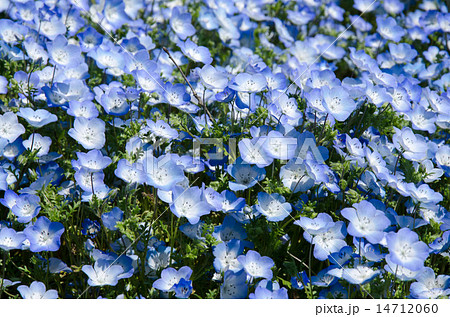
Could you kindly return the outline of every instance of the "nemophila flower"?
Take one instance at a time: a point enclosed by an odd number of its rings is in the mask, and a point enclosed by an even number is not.
[[[170,265],[171,253],[172,255],[175,251],[173,249],[162,244],[160,245],[155,245],[149,249],[147,253],[146,264],[151,270],[156,271],[166,268]]]
[[[161,277],[152,284],[153,288],[157,289],[164,292],[168,292],[173,290],[173,286],[179,283],[182,278],[186,281],[189,281],[193,271],[190,267],[184,266],[177,270],[171,267],[164,269],[161,273]]]
[[[224,273],[224,280],[220,288],[220,299],[242,299],[247,297],[248,292],[247,277],[247,273],[243,270],[235,272],[229,270]]]
[[[180,83],[176,84],[172,84],[168,82],[164,85],[164,89],[163,96],[165,101],[171,105],[177,107],[181,106],[187,103],[191,100],[190,96],[186,91],[186,87],[182,84]]]
[[[286,217],[290,216],[291,210],[292,212],[292,207],[290,203],[286,202],[286,199],[282,195],[275,193],[270,194],[263,192],[258,192],[258,204],[256,205],[256,209],[267,218],[268,221],[272,221],[276,222],[284,220]]]
[[[353,242],[356,248],[356,252],[358,256],[363,257],[367,260],[371,262],[379,262],[383,260],[385,256],[385,255],[382,251],[380,245],[373,245],[367,242],[363,239],[354,237]],[[384,239],[381,243],[385,243]]]
[[[92,58],[96,61],[96,65],[101,69],[105,69],[106,73],[116,76],[121,75],[124,73],[122,69],[125,65],[124,54],[121,48],[117,46],[110,42],[104,41],[101,45],[90,51],[87,56]]]
[[[391,102],[392,98],[388,93],[386,89],[386,88],[381,85],[374,85],[368,81],[367,86],[365,93],[368,98],[368,100],[378,107],[382,106],[383,104],[387,102]]]
[[[0,289],[4,289],[8,287],[13,286],[20,283],[20,281],[16,281],[14,282],[8,279],[6,279],[0,278]]]
[[[88,281],[88,285],[93,286],[100,286],[109,285],[113,286],[117,285],[119,279],[119,275],[125,272],[121,265],[117,264],[111,265],[110,261],[103,259],[98,259],[94,264],[94,266],[84,265],[81,270],[89,277]]]
[[[184,180],[185,176],[182,168],[173,161],[169,155],[164,155],[157,158],[150,153],[146,153],[138,162],[143,164],[144,170],[146,174],[146,183],[159,189],[164,190],[171,190],[174,185]]]
[[[383,18],[378,16],[376,20],[377,24],[377,30],[380,35],[384,38],[388,40],[390,40],[394,42],[399,42],[401,39],[405,34],[406,33],[404,29],[396,23],[395,19],[391,17]]]
[[[233,191],[224,190],[221,194],[222,198],[223,198],[222,203],[221,210],[226,213],[241,210],[245,205],[245,198],[240,197],[238,198],[235,193],[231,192]]]
[[[314,244],[314,251],[313,253],[315,258],[321,261],[327,260],[329,254],[337,252],[347,245],[345,241],[346,231],[345,225],[342,221],[338,221],[334,223],[333,222],[333,226],[323,232],[317,234],[312,237],[307,239],[310,243]]]
[[[264,287],[259,286],[255,288],[255,292],[249,295],[249,299],[288,299],[288,294],[287,289],[283,287],[283,288],[275,290],[271,290]]]
[[[311,188],[314,184],[314,180],[308,175],[306,165],[302,163],[297,162],[297,158],[292,158],[287,164],[282,166],[280,170],[280,178],[284,186],[289,188],[293,193],[301,192],[305,192]]]
[[[247,164],[243,162],[242,158],[239,157],[234,164],[228,166],[227,171],[235,180],[234,182],[230,180],[229,185],[230,189],[234,191],[240,191],[252,187],[265,178],[266,174],[265,169],[261,168]]]
[[[295,224],[302,227],[305,231],[304,236],[306,240],[308,235],[308,237],[313,236],[326,231],[335,225],[331,216],[325,213],[319,213],[316,218],[311,219],[302,215],[299,220],[294,221],[294,225]]]
[[[7,112],[2,115],[0,115],[0,137],[6,139],[11,143],[15,141],[18,137],[24,133],[25,133],[25,129],[22,124],[21,125],[18,121],[17,115],[12,112]]]
[[[247,234],[246,231],[241,224],[236,221],[231,215],[227,215],[224,219],[221,225],[215,227],[212,236],[218,241],[228,242],[234,239],[239,240],[243,240],[247,238]]]
[[[151,120],[147,120],[147,124],[149,128],[153,135],[166,139],[170,140],[178,138],[179,134],[177,130],[172,128],[168,123],[162,120],[158,120],[155,122]]]
[[[213,60],[211,57],[211,53],[210,53],[209,49],[203,46],[199,46],[193,42],[189,39],[188,39],[184,42],[180,42],[178,45],[184,54],[185,55],[189,58],[195,62],[200,62],[204,64],[211,64]]]
[[[36,156],[41,157],[47,155],[49,152],[52,141],[50,137],[44,136],[44,137],[37,133],[34,133],[30,135],[28,139],[23,141],[22,143],[25,148],[26,149],[32,151],[37,151]]]
[[[48,124],[52,122],[56,122],[58,120],[57,116],[44,109],[39,109],[35,110],[31,108],[20,108],[19,113],[18,111],[17,115],[23,118],[32,126],[38,128]]]
[[[258,74],[239,73],[233,80],[229,85],[230,88],[236,91],[240,92],[251,93],[255,93],[264,90],[267,85],[267,82],[263,74],[257,73]]]
[[[6,94],[8,91],[8,81],[5,77],[1,76],[0,77],[0,94]]]
[[[436,131],[436,127],[435,122],[437,121],[437,117],[435,113],[427,110],[420,105],[415,105],[411,113],[409,113],[413,129],[417,130],[426,131],[431,134]]]
[[[49,258],[48,261],[37,253],[37,256],[42,262],[40,266],[43,270],[44,271],[46,272],[48,268],[49,273],[55,274],[64,272],[68,273],[72,272],[72,269],[68,267],[66,263],[57,258]]]
[[[380,271],[382,270],[378,270],[366,265],[358,265],[354,268],[345,267],[343,268],[335,268],[328,271],[328,274],[332,275],[345,280],[352,284],[362,285],[370,282],[383,272]]]
[[[31,226],[25,228],[24,232],[26,237],[30,242],[30,249],[32,252],[51,251],[55,251],[59,250],[61,243],[60,239],[62,234],[65,230],[63,225],[58,222],[52,222],[46,217],[43,216],[38,218],[36,222]]]
[[[170,206],[171,211],[178,217],[186,217],[191,224],[196,224],[199,220],[202,215],[209,214],[211,210],[211,206],[205,201],[201,201],[202,190],[197,187],[192,187],[185,189],[179,186],[175,186],[172,190],[173,202]]]
[[[402,228],[397,233],[391,232],[386,235],[387,246],[389,250],[389,254],[385,257],[391,260],[393,264],[400,265],[407,269],[414,271],[420,270],[424,266],[424,262],[428,256],[430,251],[428,247],[424,242],[420,241],[418,235],[414,232],[407,228]]]
[[[424,204],[436,204],[442,201],[443,199],[443,195],[438,192],[433,191],[428,184],[423,184],[416,188],[413,183],[413,186],[408,187],[408,192],[415,203],[420,202]]]
[[[116,207],[114,207],[110,212],[104,213],[101,215],[101,219],[104,226],[108,229],[114,231],[119,230],[116,226],[117,222],[118,222],[122,221],[123,217],[123,212],[120,208]]]
[[[115,171],[114,172],[115,175],[126,182],[132,184],[137,184],[139,185],[144,183],[147,179],[146,175],[144,171],[144,167],[139,163],[130,163],[125,159],[121,159],[118,163]]]
[[[429,267],[425,267],[416,278],[417,282],[411,283],[410,289],[411,297],[421,299],[435,299],[441,297],[450,295],[450,275],[440,275],[436,277],[435,273],[433,269]]]
[[[81,167],[83,167],[92,172],[100,172],[112,163],[112,159],[107,156],[104,156],[100,150],[95,149],[86,153],[80,152],[76,152],[78,159],[79,160],[75,162]],[[71,164],[75,167],[74,160]]]
[[[348,93],[345,89],[338,87],[331,88],[331,89],[326,86],[322,87],[323,101],[324,101],[323,105],[328,114],[332,116],[338,121],[345,121],[356,108],[356,104],[350,97]]]
[[[90,51],[101,44],[102,40],[103,39],[101,34],[96,31],[93,27],[89,26],[84,30],[84,31],[77,34],[78,40],[79,38],[80,47],[83,52],[88,52]]]
[[[188,298],[191,294],[193,290],[192,283],[192,281],[181,278],[178,283],[172,286],[171,291],[175,291],[175,297],[184,299]]]
[[[384,235],[383,231],[391,224],[390,220],[385,216],[384,212],[375,208],[370,202],[364,200],[359,203],[353,204],[353,208],[345,208],[341,211],[341,215],[345,218],[350,221],[347,231],[352,236],[360,238],[365,237],[370,243],[377,244],[383,239]]]
[[[41,208],[40,205],[40,199],[38,196],[31,194],[23,194],[18,196],[14,204],[11,209],[12,213],[17,216],[17,221],[21,223],[29,223],[33,218],[37,216]]]
[[[83,220],[82,224],[82,228],[81,232],[82,234],[90,237],[91,238],[95,238],[98,233],[100,230],[100,224],[99,222],[95,220],[93,221],[87,218]]]
[[[4,250],[5,251],[9,251],[15,249],[21,249],[23,243],[26,238],[23,232],[17,232],[13,229],[6,227],[0,229],[0,248]]]
[[[202,82],[203,86],[209,89],[215,89],[222,90],[226,88],[228,84],[228,78],[226,74],[218,70],[214,67],[208,64],[207,64],[200,69],[198,74]]]
[[[9,19],[0,19],[0,39],[9,44],[12,45],[16,44],[19,41],[24,39],[28,32],[28,28],[25,26],[19,23],[17,23]]]
[[[191,21],[191,14],[189,13],[182,13],[180,7],[174,7],[172,10],[172,14],[170,19],[169,22],[172,29],[180,38],[180,39],[184,40],[188,37],[194,35],[196,31],[194,27],[192,26]]]
[[[295,155],[297,147],[297,139],[289,136],[285,136],[281,133],[277,131],[270,131],[267,135],[267,137],[263,147],[263,149],[267,156],[274,159],[287,160],[292,159]]]
[[[7,189],[4,194],[4,198],[0,199],[0,203],[4,206],[10,209],[12,209],[16,203],[19,198],[19,195],[14,192],[13,190]],[[1,229],[1,224],[0,227]]]
[[[439,167],[443,169],[447,176],[449,176],[450,174],[450,146],[449,146],[443,145],[445,146],[441,146],[436,152],[435,155],[435,159]]]
[[[62,35],[59,35],[53,40],[46,43],[48,53],[52,64],[58,66],[71,67],[76,65],[81,62],[81,52],[80,47],[73,44],[69,44],[66,38]]]
[[[354,3],[353,7],[358,10],[364,13],[366,12],[370,12],[376,9],[379,5],[379,3],[374,2],[371,0],[355,0]]]
[[[241,264],[236,258],[243,253],[244,247],[240,240],[234,239],[227,242],[223,242],[217,245],[213,249],[213,254],[215,258],[213,263],[214,267],[217,272],[225,272],[229,270],[235,272],[239,272],[243,268]]]
[[[246,273],[252,278],[261,278],[272,279],[273,275],[271,268],[275,265],[272,259],[266,256],[261,256],[257,251],[250,250],[244,255],[237,256],[238,261],[243,267]]]
[[[84,167],[82,167],[76,171],[74,177],[76,181],[78,186],[84,191],[93,192],[97,189],[104,185],[103,181],[105,176],[103,172],[94,172]]]
[[[406,159],[414,161],[422,161],[428,157],[428,146],[426,141],[424,137],[418,134],[414,134],[409,127],[405,127],[401,130],[394,127],[394,129],[396,132],[393,137],[393,143],[398,150],[403,153],[403,155]]]
[[[337,252],[332,253],[328,256],[328,260],[333,264],[337,265],[341,267],[349,262],[355,255],[353,252],[353,248],[350,246],[345,246],[342,248]]]
[[[55,290],[46,290],[46,287],[44,283],[36,281],[35,281],[31,283],[29,287],[25,285],[21,285],[17,287],[17,289],[21,295],[23,299],[57,299],[58,297],[58,292]]]
[[[105,137],[105,124],[103,120],[96,118],[88,119],[81,117],[77,117],[74,122],[74,127],[69,130],[68,134],[83,146],[84,148],[89,150],[94,149],[101,149],[104,145],[106,140]]]
[[[245,138],[239,141],[238,145],[241,156],[243,161],[250,164],[256,164],[260,169],[269,165],[273,162],[273,158],[268,155],[265,146],[267,141],[267,137],[263,136],[258,138],[250,139]]]
[[[417,55],[417,51],[410,46],[409,44],[405,43],[393,44],[395,43],[389,43],[389,51],[391,55],[391,56],[396,63],[408,63],[412,61]]]
[[[100,104],[104,109],[106,113],[111,115],[120,116],[124,115],[128,113],[130,109],[130,105],[128,101],[125,93],[122,89],[118,88],[111,88],[110,90],[102,95],[100,99]]]

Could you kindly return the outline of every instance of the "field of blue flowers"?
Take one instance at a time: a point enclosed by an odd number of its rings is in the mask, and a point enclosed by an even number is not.
[[[0,298],[279,298],[447,298],[450,294],[450,54],[450,14],[445,1],[355,0],[233,0],[104,0],[2,0],[0,10]]]

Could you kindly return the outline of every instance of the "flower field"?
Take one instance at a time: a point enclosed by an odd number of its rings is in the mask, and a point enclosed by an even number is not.
[[[298,299],[429,299],[450,297],[450,39],[450,15],[446,1],[354,0],[242,0],[126,0],[2,0],[0,10],[0,298],[93,299],[99,298]]]

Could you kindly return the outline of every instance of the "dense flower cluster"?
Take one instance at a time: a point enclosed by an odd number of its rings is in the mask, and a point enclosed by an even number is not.
[[[444,1],[356,0],[352,1],[198,0],[189,1],[135,0],[66,0],[50,1],[0,0],[0,253],[0,298],[341,298],[447,298],[450,294],[450,141],[450,41],[450,15]]]

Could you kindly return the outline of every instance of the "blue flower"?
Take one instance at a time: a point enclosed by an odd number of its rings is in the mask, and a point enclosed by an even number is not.
[[[192,281],[181,278],[178,283],[172,286],[171,291],[175,291],[175,297],[184,299],[188,298],[191,294],[193,290],[192,283]]]
[[[356,104],[350,97],[347,91],[341,87],[328,88],[327,86],[322,87],[323,101],[324,101],[323,105],[328,114],[330,115],[338,121],[345,121],[356,108]]]
[[[252,93],[259,92],[266,88],[267,82],[263,74],[253,74],[253,75],[246,73],[240,73],[235,77],[233,81],[229,86],[233,90],[240,92]]]
[[[227,87],[228,83],[228,78],[226,74],[218,70],[214,67],[208,64],[207,64],[200,70],[199,71],[199,76],[204,86],[209,89],[214,89],[223,90]]]
[[[239,223],[231,215],[226,215],[221,225],[215,227],[212,236],[218,241],[222,241],[227,242],[235,239],[239,240],[243,240],[247,238],[247,233],[243,226]]]
[[[170,206],[171,211],[179,218],[186,217],[191,224],[196,224],[199,220],[202,215],[209,214],[211,210],[211,206],[205,201],[201,200],[202,190],[198,187],[192,187],[185,189],[180,186],[175,186],[172,191],[173,198],[173,202]]]
[[[21,295],[23,299],[56,299],[58,298],[58,294],[56,290],[46,290],[45,284],[41,282],[35,281],[30,284],[30,286],[22,285],[18,286],[17,289]]]
[[[107,156],[104,156],[100,150],[95,149],[86,153],[80,152],[76,152],[79,161],[72,161],[72,165],[75,169],[76,166],[80,168],[82,167],[86,168],[89,172],[100,172],[112,163],[112,159]]]
[[[329,274],[345,280],[351,284],[362,285],[370,282],[374,279],[381,274],[381,270],[376,269],[366,265],[358,265],[354,268],[347,268],[349,267],[331,269],[328,273]]]
[[[119,230],[116,226],[117,222],[118,222],[122,221],[123,217],[123,212],[120,208],[116,207],[114,207],[110,212],[104,213],[103,213],[101,217],[103,225],[108,229],[114,231]]]
[[[104,145],[106,141],[105,134],[105,124],[103,120],[96,118],[88,119],[81,117],[77,117],[74,122],[74,127],[69,130],[68,134],[82,145],[84,148],[89,150],[94,149],[101,149]]]
[[[211,64],[213,60],[211,57],[211,53],[210,53],[209,49],[203,46],[199,46],[193,42],[189,39],[187,39],[184,43],[180,42],[178,45],[184,54],[188,57],[195,62],[200,62],[204,64]]]
[[[217,245],[213,249],[213,254],[215,257],[213,264],[216,271],[219,272],[225,272],[229,270],[235,272],[241,271],[243,267],[237,259],[238,255],[239,256],[243,253],[244,247],[240,240],[234,239],[227,242],[223,242]]]
[[[117,169],[114,172],[115,175],[126,182],[132,184],[142,184],[147,180],[146,176],[144,172],[144,167],[139,163],[131,163],[124,159],[120,159],[117,165]]]
[[[80,63],[82,59],[80,47],[72,44],[68,44],[67,39],[62,35],[58,35],[54,40],[46,44],[50,59],[53,65],[57,66],[70,67],[74,66]]]
[[[157,158],[152,155],[152,153],[147,152],[138,162],[143,164],[144,169],[147,178],[146,183],[161,190],[170,190],[178,183],[183,181],[186,177],[184,174],[183,169],[173,161],[170,155],[164,155]]]
[[[436,277],[433,269],[429,267],[425,267],[416,278],[417,282],[412,283],[410,287],[411,296],[414,298],[423,299],[434,299],[450,295],[450,275],[440,275]]]
[[[95,105],[92,101],[82,101],[72,100],[69,102],[69,106],[66,113],[76,118],[81,117],[88,119],[96,118],[99,114],[98,110]]]
[[[93,286],[100,286],[109,285],[113,286],[117,285],[119,279],[119,275],[123,273],[124,269],[119,264],[115,264],[111,265],[111,261],[103,259],[98,259],[94,264],[94,266],[84,265],[81,270],[89,277],[88,281],[88,285]]]
[[[60,239],[62,234],[65,230],[63,225],[58,222],[51,222],[47,217],[41,216],[43,217],[38,218],[34,225],[27,227],[24,231],[26,237],[30,242],[30,249],[32,252],[51,251],[55,251],[59,250],[61,243]]]
[[[23,141],[22,143],[25,149],[32,151],[36,151],[36,155],[37,157],[41,157],[47,155],[49,152],[52,141],[50,137],[46,136],[44,136],[44,137],[37,133],[34,133],[30,135],[28,139]]]
[[[127,99],[125,92],[120,88],[111,88],[101,96],[100,100],[100,104],[103,108],[107,114],[118,116],[122,116],[128,113],[131,107]]]
[[[157,280],[152,284],[154,288],[164,292],[168,292],[173,290],[173,286],[179,283],[182,278],[186,281],[189,281],[192,274],[192,270],[189,266],[184,266],[177,270],[171,267],[164,269],[161,273],[161,278]]]
[[[265,178],[266,174],[265,170],[256,166],[252,166],[243,162],[242,158],[239,157],[234,164],[228,166],[227,170],[230,175],[235,179],[235,182],[231,181],[229,182],[229,186],[231,190],[236,191],[240,191],[254,186],[258,182]]]
[[[385,237],[383,232],[391,223],[382,210],[378,210],[369,202],[364,200],[359,203],[353,204],[353,208],[344,208],[341,212],[342,216],[350,221],[347,231],[352,236],[360,238],[365,237],[371,244],[378,244]]]
[[[24,133],[25,133],[25,129],[22,124],[21,125],[18,121],[17,115],[12,112],[7,112],[2,115],[0,115],[0,137],[4,139],[6,139],[11,143],[15,141],[18,137]]]
[[[428,246],[424,242],[420,241],[418,235],[414,232],[407,228],[403,228],[396,232],[391,232],[386,235],[387,246],[389,250],[389,254],[385,258],[390,260],[395,264],[410,270],[415,271],[422,269],[430,251]]]
[[[21,223],[29,223],[33,218],[37,216],[41,208],[40,205],[40,199],[38,196],[30,194],[23,194],[18,196],[14,204],[11,209],[11,212],[18,217],[17,221]]]
[[[248,291],[247,280],[247,276],[246,271],[242,270],[235,272],[229,270],[224,273],[224,280],[220,288],[220,299],[242,299],[247,297]]]
[[[57,116],[44,109],[40,109],[34,110],[31,108],[20,108],[20,111],[16,114],[19,116],[25,119],[30,125],[34,127],[39,128],[52,122],[56,122],[59,118]]]
[[[95,220],[93,221],[87,218],[83,220],[82,224],[82,228],[81,232],[82,234],[87,236],[92,239],[95,238],[100,230],[100,224],[99,222]]]
[[[174,7],[172,10],[172,14],[169,22],[172,29],[180,38],[180,39],[184,40],[188,37],[194,35],[196,31],[194,27],[192,26],[191,21],[191,14],[189,13],[182,13],[180,7]]]
[[[9,251],[15,249],[21,249],[22,245],[26,238],[23,232],[17,232],[13,229],[5,227],[0,229],[0,248],[6,251]]]
[[[286,199],[281,195],[276,193],[270,194],[261,191],[258,195],[258,204],[256,205],[256,209],[267,218],[268,221],[272,221],[276,222],[284,220],[286,217],[290,216],[291,210],[292,212],[292,207],[290,203],[286,202]]]
[[[377,30],[382,37],[388,40],[390,40],[394,42],[399,42],[401,39],[405,34],[406,33],[404,29],[398,25],[397,24],[394,18],[390,17],[385,18],[379,17],[377,17],[376,21],[378,26]]]
[[[257,251],[249,250],[245,255],[241,255],[237,258],[239,262],[243,267],[246,273],[252,278],[261,278],[272,279],[273,273],[271,269],[275,264],[272,259],[266,256],[261,256]]]

